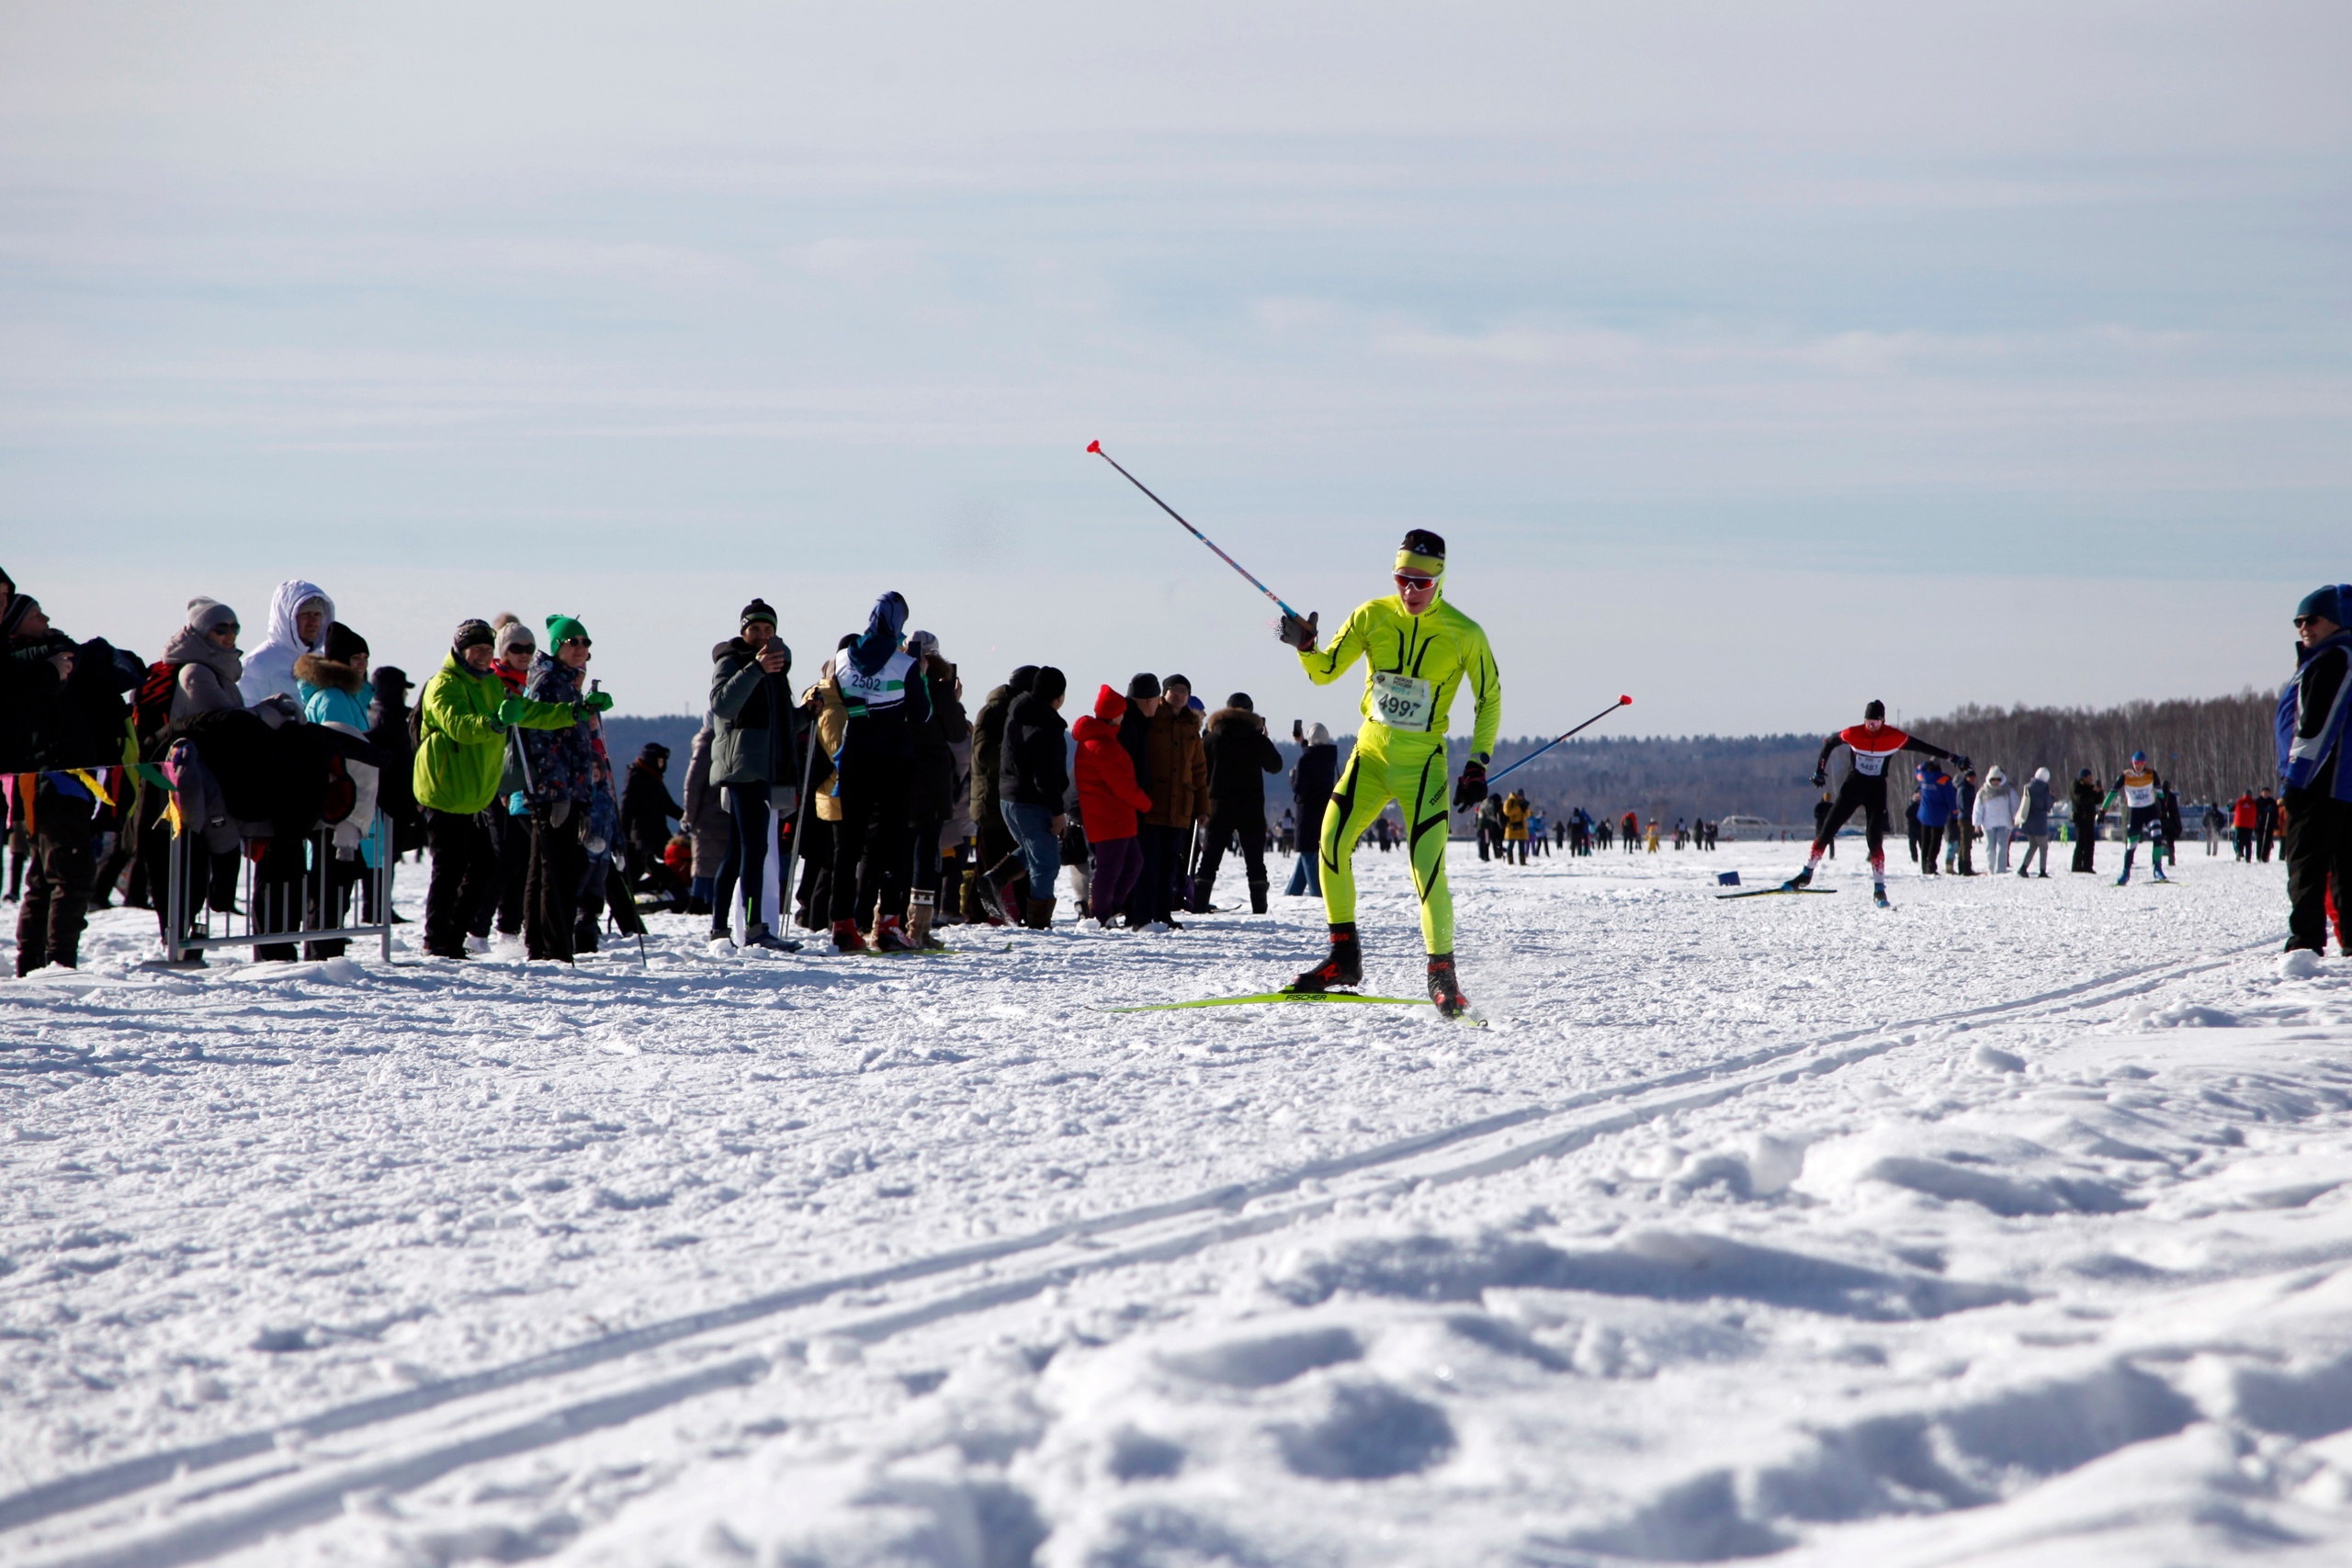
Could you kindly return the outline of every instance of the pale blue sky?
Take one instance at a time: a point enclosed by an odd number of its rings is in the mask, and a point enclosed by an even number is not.
[[[579,613],[625,712],[697,705],[707,653],[753,592],[777,602],[805,670],[890,586],[984,685],[1016,660],[1055,660],[1082,682],[1182,668],[1213,697],[1246,686],[1272,715],[1352,722],[1345,694],[1309,692],[1267,631],[1262,602],[1080,449],[1094,436],[1295,602],[1337,616],[1378,590],[1402,528],[1431,525],[1454,542],[1453,596],[1487,625],[1507,671],[1510,733],[1555,730],[1629,690],[1634,730],[1826,728],[1874,694],[1913,715],[1973,700],[2077,702],[2223,692],[2280,676],[2289,607],[2312,582],[2352,573],[2352,11],[2336,6],[1691,6],[1020,7],[741,6],[0,6],[0,560],[68,626],[153,651],[194,592],[227,598],[255,626],[279,577],[319,580],[387,660],[429,666],[460,615]]]

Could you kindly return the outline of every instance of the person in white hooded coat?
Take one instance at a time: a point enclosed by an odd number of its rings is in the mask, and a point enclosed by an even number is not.
[[[298,698],[295,661],[304,654],[324,655],[327,629],[336,617],[334,602],[320,587],[299,579],[281,582],[273,593],[266,638],[245,655],[240,690],[246,706],[254,706],[269,696],[281,694]]]
[[[1976,796],[1972,814],[1972,824],[1984,831],[1990,871],[1996,874],[2009,871],[2008,848],[2019,801],[2018,792],[1997,765],[1989,771]]]

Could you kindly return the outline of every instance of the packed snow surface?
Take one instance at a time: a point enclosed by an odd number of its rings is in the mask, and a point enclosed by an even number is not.
[[[1795,861],[1781,845],[1487,865],[1454,846],[1463,976],[1485,1030],[1405,1007],[1293,1005],[1128,1014],[1113,1007],[1266,990],[1318,955],[1320,908],[1302,898],[1164,933],[950,930],[954,956],[868,960],[713,951],[685,918],[570,968],[492,958],[142,970],[153,928],[141,912],[98,916],[84,969],[0,987],[0,1560],[29,1563],[849,1565],[1572,1564],[1713,1562],[2113,1564],[2352,1562],[2352,964],[2281,965],[2282,872],[2189,852],[2171,886],[2074,875],[1894,881],[1894,908],[1874,908],[1849,845],[1818,897],[1717,900],[1718,870],[1777,880]],[[1372,992],[1421,991],[1404,856],[1361,854]]]

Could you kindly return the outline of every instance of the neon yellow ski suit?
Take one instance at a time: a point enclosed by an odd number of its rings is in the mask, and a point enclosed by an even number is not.
[[[1444,601],[1442,584],[1430,607],[1419,616],[1409,615],[1396,594],[1359,605],[1329,644],[1300,654],[1303,669],[1318,684],[1332,683],[1361,656],[1368,663],[1363,728],[1325,811],[1320,840],[1321,870],[1328,920],[1336,925],[1353,921],[1355,897],[1351,861],[1357,840],[1393,797],[1403,809],[1426,949],[1431,955],[1451,954],[1453,947],[1453,908],[1443,870],[1449,819],[1449,784],[1444,739],[1452,697],[1466,678],[1477,703],[1472,752],[1480,759],[1491,758],[1502,716],[1499,672],[1482,627]]]

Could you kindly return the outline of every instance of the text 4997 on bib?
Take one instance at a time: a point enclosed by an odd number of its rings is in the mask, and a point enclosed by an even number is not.
[[[1398,730],[1423,732],[1430,728],[1434,695],[1433,683],[1427,680],[1379,671],[1373,675],[1374,716],[1384,725]]]

